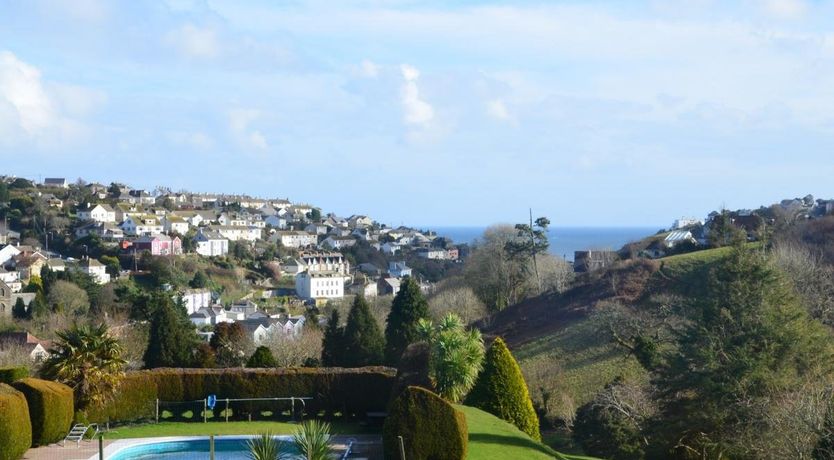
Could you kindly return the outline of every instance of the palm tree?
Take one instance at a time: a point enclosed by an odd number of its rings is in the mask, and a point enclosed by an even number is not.
[[[105,323],[98,326],[75,325],[71,328],[57,333],[58,337],[49,350],[50,355],[45,362],[41,371],[42,377],[64,383],[73,388],[75,392],[77,406],[83,408],[92,403],[103,403],[115,390],[124,374],[123,369],[126,362],[122,357],[123,349],[118,340],[110,334]]]
[[[334,452],[330,439],[330,425],[325,422],[320,422],[316,420],[309,420],[301,424],[293,435],[293,439],[297,449],[305,460],[327,460]]]
[[[282,441],[274,437],[272,433],[267,431],[252,439],[247,440],[246,444],[248,449],[247,455],[250,460],[283,460],[292,458],[292,455],[288,452],[286,444]]]
[[[418,331],[421,338],[430,344],[430,376],[434,381],[439,394],[443,397],[453,402],[459,402],[473,386],[481,369],[484,356],[484,346],[480,331],[474,329],[467,331],[459,317],[453,313],[449,313],[441,319],[436,328],[430,320],[419,320],[418,325]]]

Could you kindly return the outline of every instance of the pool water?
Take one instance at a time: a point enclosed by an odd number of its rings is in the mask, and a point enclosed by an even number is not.
[[[110,456],[108,460],[204,460],[208,458],[209,448],[209,439],[197,439],[195,440],[170,441],[139,445],[128,447],[119,451],[114,455]],[[215,439],[215,460],[249,460],[246,439]],[[288,437],[279,437],[286,442],[290,442]]]

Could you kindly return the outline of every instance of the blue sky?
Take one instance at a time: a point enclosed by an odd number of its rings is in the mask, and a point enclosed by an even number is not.
[[[0,0],[0,156],[5,174],[125,181],[134,186],[246,193],[311,202],[337,214],[366,213],[388,224],[476,225],[525,219],[528,206],[558,225],[631,226],[666,225],[679,216],[701,216],[718,207],[751,207],[795,196],[834,197],[834,3],[808,0],[716,0],[528,2],[299,1],[20,1]]]

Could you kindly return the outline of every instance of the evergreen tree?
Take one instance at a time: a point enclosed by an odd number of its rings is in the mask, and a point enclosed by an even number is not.
[[[530,398],[527,386],[519,366],[504,342],[499,336],[493,343],[486,355],[483,368],[473,388],[466,399],[466,404],[479,408],[513,424],[534,439],[540,440],[539,421]]]
[[[12,314],[15,319],[26,319],[30,318],[30,314],[27,310],[25,303],[22,297],[18,297],[12,309]]]
[[[189,283],[190,288],[199,289],[206,288],[209,284],[210,280],[204,271],[198,269]]]
[[[194,327],[187,318],[185,309],[178,305],[165,293],[158,293],[153,296],[152,301],[154,305],[150,327],[150,333],[148,346],[144,355],[145,368],[170,367],[189,367],[193,361],[193,351],[199,343]]]
[[[829,335],[820,323],[813,321],[799,302],[790,286],[774,268],[763,252],[737,244],[728,256],[711,269],[704,293],[684,309],[688,320],[677,334],[675,346],[656,373],[655,382],[663,398],[662,436],[668,449],[676,446],[730,458],[755,456],[749,439],[758,439],[759,448],[766,444],[769,434],[761,422],[760,407],[766,407],[777,396],[794,390],[807,381],[816,381],[826,372],[832,356]]]
[[[340,319],[338,311],[334,309],[327,324],[324,334],[322,346],[322,366],[342,366],[344,354],[344,328],[340,326]]]
[[[259,346],[245,364],[247,368],[270,368],[277,367],[277,363],[269,348],[265,346]]]
[[[419,339],[419,335],[417,327],[419,319],[429,319],[428,304],[416,281],[407,276],[401,284],[400,289],[393,301],[391,310],[388,316],[385,332],[385,362],[390,365],[396,365],[406,347],[413,342]]]
[[[383,364],[384,338],[377,324],[370,311],[367,301],[362,296],[357,295],[350,310],[343,337],[345,350],[344,366],[358,367]]]

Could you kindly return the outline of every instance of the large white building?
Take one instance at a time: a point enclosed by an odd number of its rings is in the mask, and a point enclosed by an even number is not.
[[[298,275],[295,280],[296,292],[299,298],[306,299],[338,299],[344,297],[344,290],[345,276],[339,273],[331,272],[315,272],[305,271]]]
[[[350,263],[340,252],[324,252],[314,251],[306,252],[300,254],[299,259],[302,264],[302,270],[307,270],[313,273],[322,272],[332,272],[347,275],[350,273]]]
[[[260,239],[262,234],[262,229],[256,227],[248,226],[215,225],[214,225],[208,227],[211,231],[215,232],[231,241],[256,241]]]
[[[196,312],[202,308],[211,307],[212,297],[211,291],[207,289],[187,289],[180,296],[181,301],[185,307],[188,314],[190,315]]]

